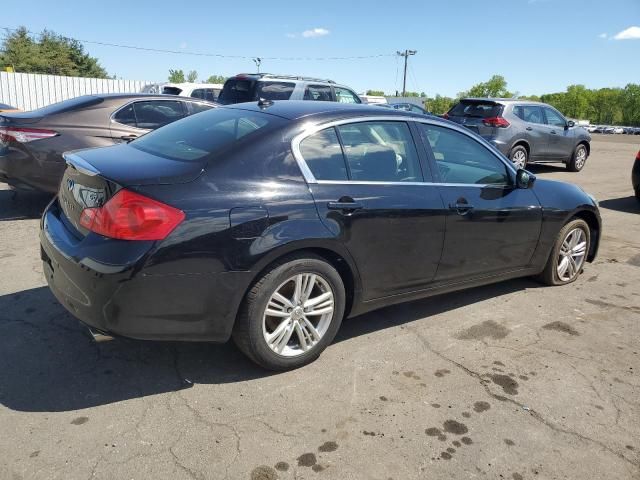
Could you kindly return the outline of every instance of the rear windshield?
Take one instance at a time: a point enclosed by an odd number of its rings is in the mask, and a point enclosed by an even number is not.
[[[253,92],[255,81],[247,79],[239,79],[233,78],[226,81],[220,94],[218,100],[220,103],[229,104],[248,102],[252,101],[253,97]]]
[[[275,116],[259,112],[225,108],[216,108],[175,122],[149,133],[130,143],[130,146],[151,154],[174,160],[187,161],[194,161],[203,159],[208,156],[219,152],[234,143],[251,137],[270,128],[283,124],[285,120]]]
[[[268,100],[289,100],[295,88],[295,83],[278,81],[258,81],[247,79],[240,79],[234,78],[226,81],[224,85],[223,89],[218,98],[219,103],[230,104],[256,101],[261,98]]]
[[[458,116],[484,118],[495,117],[500,115],[502,110],[502,106],[494,102],[472,101],[461,101],[449,111],[449,115]]]

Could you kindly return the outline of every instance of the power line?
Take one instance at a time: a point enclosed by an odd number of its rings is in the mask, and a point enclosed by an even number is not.
[[[404,57],[404,66],[403,89],[403,97],[405,96],[406,92],[406,83],[407,73],[408,57],[416,54],[417,52],[416,50],[412,50],[406,49],[404,52],[398,51],[395,53],[399,56],[400,56]]]
[[[60,35],[61,38],[71,41],[76,41],[81,43],[120,48],[159,53],[167,53],[172,54],[237,59],[248,59],[252,60],[258,56],[252,55],[230,55],[217,53],[162,49],[98,41],[81,39]],[[338,60],[352,60],[369,59],[395,56],[395,53],[381,53],[381,54],[349,56],[311,57],[271,57],[259,56],[261,60],[300,61],[315,61]],[[18,29],[6,27],[0,27],[2,29],[8,32],[17,31]],[[26,32],[33,35],[37,35],[39,33],[26,30]]]

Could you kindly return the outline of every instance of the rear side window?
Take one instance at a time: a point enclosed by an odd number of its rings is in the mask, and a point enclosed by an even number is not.
[[[304,100],[319,101],[333,101],[333,99],[331,91],[331,87],[328,85],[308,85],[305,90],[304,96]]]
[[[300,150],[303,158],[314,176],[318,180],[348,180],[346,166],[341,147],[334,128],[328,128],[312,135],[304,139],[300,144]]]
[[[261,98],[268,100],[289,100],[295,88],[295,84],[288,82],[258,82],[256,86],[256,92],[253,100],[257,100]]]
[[[541,107],[533,105],[519,105],[514,107],[514,114],[518,117],[524,121],[529,123],[544,124],[544,119]]]
[[[209,101],[215,101],[217,97],[219,92],[215,89],[209,88],[203,88],[201,89],[196,89],[191,92],[191,97],[198,98]]]
[[[215,154],[239,141],[248,139],[270,128],[282,125],[285,121],[276,116],[255,112],[225,108],[213,108],[208,111],[192,116],[171,124],[159,130],[151,132],[130,143],[131,147],[162,157],[183,161],[199,160]]]
[[[184,105],[179,101],[174,101],[154,100],[152,101],[140,101],[133,104],[137,127],[143,129],[155,129],[173,122],[185,116]]]
[[[494,102],[472,101],[461,101],[451,109],[448,113],[453,116],[458,116],[482,118],[499,117],[502,112],[502,106]]]

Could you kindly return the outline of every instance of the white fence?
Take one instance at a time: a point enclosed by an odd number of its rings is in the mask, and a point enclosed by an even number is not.
[[[153,82],[143,81],[121,80],[89,78],[71,77],[34,74],[0,72],[0,103],[8,104],[22,110],[31,110],[64,100],[86,94],[140,92],[145,85]]]

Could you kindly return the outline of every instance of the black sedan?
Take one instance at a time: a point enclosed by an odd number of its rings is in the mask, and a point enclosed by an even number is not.
[[[491,145],[463,127],[434,117],[366,106],[318,102],[263,102],[219,108],[174,123],[127,144],[66,154],[67,166],[57,198],[47,208],[41,222],[41,251],[47,282],[59,301],[82,322],[101,332],[137,338],[224,342],[233,337],[239,348],[260,365],[272,369],[296,368],[315,359],[331,343],[343,318],[392,304],[518,277],[534,275],[550,286],[576,281],[586,262],[594,260],[601,235],[601,221],[596,201],[575,185],[543,180],[515,167]]]
[[[210,109],[217,105],[206,101],[175,96],[134,94],[104,94],[78,97],[28,112],[5,112],[0,115],[0,182],[5,182],[16,188],[41,190],[52,193],[56,192],[65,168],[65,163],[62,157],[63,152],[76,149],[107,146],[129,141],[154,129],[195,113]]]

